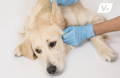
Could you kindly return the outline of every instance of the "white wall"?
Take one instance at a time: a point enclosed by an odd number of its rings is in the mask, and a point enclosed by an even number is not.
[[[25,17],[26,17],[29,10],[33,5],[35,1],[33,0],[0,0],[0,78],[45,78],[42,72],[39,64],[35,62],[33,62],[25,58],[15,58],[13,54],[14,50],[14,49],[19,41],[20,37],[19,39],[18,33],[23,26]],[[66,71],[60,76],[54,78],[120,78],[120,59],[117,61],[113,63],[108,63],[106,62],[102,59],[99,56],[96,52],[97,52],[91,44],[90,42],[86,43],[82,46],[72,51],[72,52],[68,58],[67,61]],[[118,54],[120,54],[120,47],[119,49],[120,43],[120,32],[116,32],[118,33],[112,33],[111,39],[108,41]],[[118,0],[111,0],[114,4],[113,8],[111,13],[107,14],[103,14],[108,18],[112,18],[120,15],[120,1]],[[83,0],[85,5],[94,10],[95,12],[98,7],[99,2],[105,1],[107,0]]]

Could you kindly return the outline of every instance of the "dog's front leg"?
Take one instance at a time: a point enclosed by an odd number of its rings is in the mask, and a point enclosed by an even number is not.
[[[91,38],[91,40],[93,44],[96,48],[101,56],[107,61],[111,62],[116,60],[117,56],[117,54],[112,50],[113,49],[109,47],[105,41],[105,36],[108,36],[106,35],[99,35],[101,36],[97,36],[93,38]],[[98,23],[105,21],[105,18],[102,16],[97,15],[97,16],[94,17],[92,21],[93,24]],[[107,40],[107,39],[106,38],[106,40]]]
[[[109,47],[105,42],[103,38],[103,36],[97,36],[93,38],[91,38],[91,40],[92,42],[98,51],[101,56],[107,61],[111,62],[115,61],[117,57],[116,53],[112,50],[113,49]]]

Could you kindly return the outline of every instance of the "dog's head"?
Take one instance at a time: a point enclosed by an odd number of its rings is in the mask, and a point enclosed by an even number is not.
[[[52,10],[50,18],[50,22],[42,20],[40,21],[42,21],[41,25],[34,29],[29,32],[26,33],[23,41],[17,48],[17,52],[18,50],[21,54],[22,55],[30,59],[41,59],[43,62],[44,66],[46,70],[49,74],[54,75],[59,73],[63,71],[64,67],[65,57],[67,53],[67,49],[66,45],[63,43],[62,36],[63,32],[62,30],[65,26],[66,25],[60,9],[61,8],[57,7],[56,3],[53,3],[52,8]]]

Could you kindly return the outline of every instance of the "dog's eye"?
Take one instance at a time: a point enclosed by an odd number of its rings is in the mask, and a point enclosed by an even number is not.
[[[55,47],[57,42],[55,41],[49,43],[49,47],[51,47],[51,48]]]
[[[35,51],[39,54],[43,51],[39,49],[35,49]]]

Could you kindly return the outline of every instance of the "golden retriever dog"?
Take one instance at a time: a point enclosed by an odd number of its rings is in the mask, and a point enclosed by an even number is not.
[[[28,20],[25,26],[24,31],[22,34],[23,40],[17,47],[16,50],[16,56],[24,56],[32,60],[39,59],[43,62],[45,69],[48,74],[53,75],[59,74],[64,70],[65,64],[65,60],[66,56],[72,48],[72,47],[64,43],[62,39],[63,31],[67,26],[72,25],[76,26],[79,25],[85,25],[89,23],[93,24],[96,23],[102,22],[105,20],[104,17],[95,13],[90,12],[87,8],[84,7],[80,1],[78,3],[68,6],[59,6],[57,5],[55,0],[54,0],[51,4],[49,0],[37,0],[37,2],[35,6],[33,8],[31,12],[30,16],[28,16]],[[104,40],[104,36],[103,35],[101,36],[97,36],[93,38],[91,38],[91,40],[93,44],[96,48],[101,56],[106,60],[110,62],[115,60],[116,58],[116,53],[114,53],[112,49],[106,44]]]

